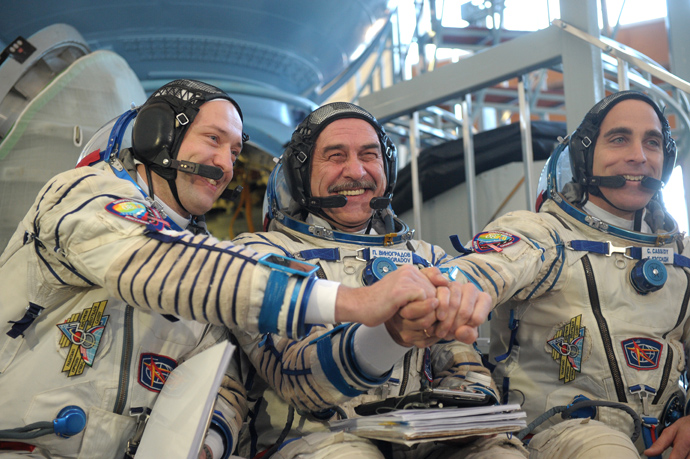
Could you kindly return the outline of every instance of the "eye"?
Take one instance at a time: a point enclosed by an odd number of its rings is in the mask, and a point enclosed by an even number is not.
[[[217,135],[211,134],[207,137],[212,141],[216,143],[220,142],[219,141],[219,137]]]
[[[654,148],[661,148],[662,144],[661,144],[660,140],[656,139],[649,139],[648,144]]]

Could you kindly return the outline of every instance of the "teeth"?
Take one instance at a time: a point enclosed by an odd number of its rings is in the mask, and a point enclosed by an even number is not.
[[[623,175],[624,178],[629,181],[640,181],[645,177],[642,175]]]
[[[363,194],[366,191],[363,189],[357,189],[355,190],[347,190],[339,191],[338,194],[348,196],[354,196]]]
[[[217,185],[217,181],[213,179],[207,179],[210,184],[214,186],[216,186]]]

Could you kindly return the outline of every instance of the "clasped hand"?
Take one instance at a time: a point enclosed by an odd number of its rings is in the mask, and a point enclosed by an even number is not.
[[[429,297],[435,298],[437,302],[429,301],[415,301],[401,308],[395,315],[385,322],[388,332],[398,344],[405,346],[427,347],[442,339],[449,340],[455,339],[468,344],[474,343],[478,336],[478,327],[485,322],[491,309],[491,299],[489,295],[480,291],[474,284],[464,284],[449,281],[437,268],[427,268],[420,271],[433,287],[426,291]]]
[[[449,281],[437,268],[427,268],[420,270],[411,265],[403,265],[371,286],[357,288],[339,287],[336,303],[336,322],[358,322],[368,326],[374,326],[384,323],[394,340],[404,346],[426,347],[437,342],[441,339],[455,339],[467,343],[473,343],[478,335],[478,326],[485,321],[491,309],[490,295],[481,292],[473,285]]]

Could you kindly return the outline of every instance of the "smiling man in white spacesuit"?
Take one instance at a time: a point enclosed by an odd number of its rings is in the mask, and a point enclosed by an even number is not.
[[[533,425],[528,437],[530,458],[637,458],[664,431],[648,454],[658,454],[673,443],[673,458],[688,458],[689,418],[684,417],[685,397],[677,382],[686,368],[685,349],[690,343],[690,325],[688,305],[690,294],[690,241],[679,233],[676,223],[665,211],[659,190],[669,178],[675,163],[676,149],[667,120],[653,100],[640,92],[624,91],[610,95],[594,106],[574,133],[554,153],[545,167],[543,202],[538,212],[512,212],[491,223],[472,240],[471,252],[447,263],[462,270],[457,279],[474,283],[490,294],[496,307],[491,322],[491,362],[497,366],[492,373],[506,403],[521,403]],[[573,404],[564,418],[552,416]]]
[[[76,169],[59,174],[46,184],[0,258],[0,423],[0,440],[10,440],[12,444],[0,443],[0,448],[16,448],[33,457],[121,458],[136,428],[138,415],[152,407],[170,372],[182,361],[227,337],[228,328],[280,333],[291,336],[304,335],[307,323],[354,319],[376,326],[411,301],[432,309],[438,304],[435,285],[416,270],[392,274],[390,284],[356,289],[320,281],[312,274],[316,267],[283,257],[260,255],[249,249],[211,238],[200,217],[209,210],[233,177],[233,164],[246,140],[240,106],[219,88],[191,80],[176,80],[158,89],[141,108],[126,113],[108,128],[108,147],[85,156]],[[206,451],[217,458],[231,453],[245,410],[243,388],[226,378],[213,418],[215,449]],[[120,149],[126,126],[136,116],[130,149]]]
[[[418,458],[522,458],[519,441],[515,446],[506,435],[483,439],[467,446],[422,445],[413,449],[382,442],[381,449],[374,442],[342,432],[329,432],[327,420],[359,415],[369,402],[377,402],[432,387],[465,387],[487,395],[493,401],[490,375],[472,345],[477,336],[477,326],[486,320],[490,297],[469,284],[452,283],[437,290],[443,309],[407,307],[383,325],[371,327],[349,322],[338,326],[316,325],[303,340],[284,339],[272,334],[236,334],[244,352],[241,364],[252,408],[240,439],[240,454],[252,457],[269,449],[262,457],[299,458],[383,458],[388,456]],[[235,241],[260,252],[284,254],[319,265],[318,276],[353,287],[388,282],[391,272],[410,269],[432,275],[447,256],[441,248],[412,238],[413,232],[394,215],[389,205],[397,174],[397,155],[395,146],[376,119],[361,107],[341,101],[317,108],[296,129],[270,179],[266,198],[270,232],[240,235]]]

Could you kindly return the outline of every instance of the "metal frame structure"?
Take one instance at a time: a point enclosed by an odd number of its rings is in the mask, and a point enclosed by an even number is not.
[[[487,107],[505,115],[517,114],[521,126],[527,210],[534,205],[534,184],[531,175],[532,151],[529,119],[534,116],[545,120],[556,114],[566,117],[569,132],[573,130],[590,107],[604,95],[606,90],[615,91],[631,88],[646,91],[666,108],[666,113],[675,116],[674,136],[679,144],[679,154],[685,153],[684,145],[690,145],[690,105],[688,101],[690,83],[674,75],[643,54],[599,34],[595,0],[576,2],[561,0],[562,19],[554,21],[550,27],[534,32],[521,34],[463,59],[359,97],[358,103],[367,109],[403,140],[411,139],[409,144],[413,175],[414,226],[418,229],[417,237],[421,237],[421,210],[416,209],[422,202],[415,164],[420,150],[428,146],[463,137],[465,146],[466,178],[470,211],[469,222],[472,235],[476,232],[476,197],[474,191],[474,154],[471,137],[473,133],[492,123],[482,123],[480,118]],[[563,91],[545,90],[548,71],[563,73]],[[391,52],[402,49],[391,36],[387,49]],[[512,80],[518,82],[507,87],[501,84]],[[365,88],[361,86],[356,94],[361,95]],[[370,77],[364,80],[366,85],[372,82]],[[371,70],[382,74],[385,69]]]

